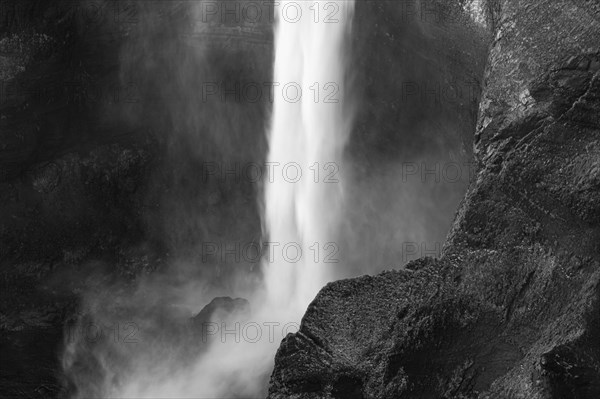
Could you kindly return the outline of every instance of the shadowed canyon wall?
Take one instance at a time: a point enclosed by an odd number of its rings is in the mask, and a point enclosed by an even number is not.
[[[320,292],[307,310],[298,333],[288,335],[279,348],[270,388],[269,398],[596,398],[600,393],[600,284],[600,139],[600,47],[600,3],[595,2],[503,0],[497,30],[489,57],[474,146],[478,169],[459,210],[440,259],[425,258],[409,263],[405,269],[331,283]]]

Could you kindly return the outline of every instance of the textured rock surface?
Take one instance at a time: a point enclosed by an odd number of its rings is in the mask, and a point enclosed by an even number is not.
[[[268,397],[272,398],[600,398],[600,113],[600,4],[596,2],[506,0],[503,5],[499,30],[491,49],[475,143],[478,172],[460,208],[440,261],[427,258],[408,264],[405,270],[331,283],[321,291],[305,313],[299,333],[287,335],[278,351]]]

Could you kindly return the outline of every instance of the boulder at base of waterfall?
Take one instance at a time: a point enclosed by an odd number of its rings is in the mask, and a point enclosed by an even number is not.
[[[236,331],[236,324],[242,324],[250,319],[251,313],[250,303],[245,299],[241,298],[221,297],[217,297],[207,305],[191,320],[193,332],[196,339],[200,339],[204,342],[208,342],[212,339],[219,338],[224,331]]]

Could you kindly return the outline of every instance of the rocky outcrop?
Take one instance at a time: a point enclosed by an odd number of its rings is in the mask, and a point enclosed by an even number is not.
[[[222,324],[226,326],[245,322],[250,319],[251,314],[250,303],[244,298],[216,297],[195,316],[191,320],[191,328],[196,338],[203,342],[209,342],[208,340],[213,338],[212,335],[215,335],[215,330],[220,329]]]
[[[277,353],[268,398],[595,398],[600,396],[600,129],[600,5],[595,2],[505,0],[502,5],[501,22],[490,53],[474,148],[479,170],[459,210],[440,260],[425,258],[408,264],[404,270],[336,282],[326,286],[309,306],[298,333],[287,335]]]

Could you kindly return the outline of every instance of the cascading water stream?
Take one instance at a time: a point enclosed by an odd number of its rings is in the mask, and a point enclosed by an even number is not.
[[[272,122],[269,138],[269,170],[274,172],[265,188],[265,226],[271,242],[278,247],[273,253],[281,256],[270,259],[264,268],[269,306],[285,307],[291,317],[299,318],[319,289],[332,278],[328,269],[336,261],[337,247],[335,240],[342,207],[343,193],[341,170],[342,152],[348,139],[351,118],[346,114],[344,81],[345,77],[345,46],[354,10],[354,1],[283,1],[276,14],[279,18],[276,32],[274,80],[281,90],[281,96],[275,96]]]

